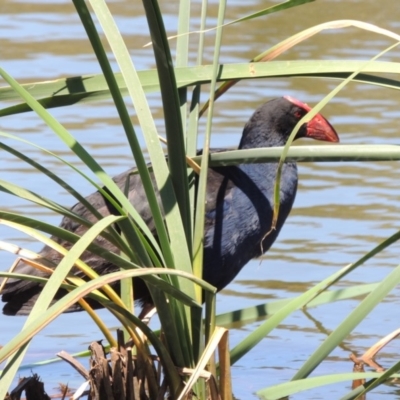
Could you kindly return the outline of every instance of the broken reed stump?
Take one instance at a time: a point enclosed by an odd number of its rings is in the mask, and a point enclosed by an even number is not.
[[[51,398],[45,393],[44,386],[43,382],[41,382],[37,374],[33,374],[33,376],[26,378],[22,378],[15,389],[4,399],[7,400],[20,400],[24,391],[25,393],[25,400],[51,400]]]
[[[132,348],[125,345],[122,331],[117,331],[118,348],[111,348],[109,359],[104,348],[100,342],[92,342],[89,348],[91,355],[89,372],[87,372],[79,362],[64,352],[58,355],[71,364],[90,384],[90,388],[88,396],[88,400],[148,400],[149,398],[146,381],[141,375],[140,370],[137,365],[137,358],[132,356]]]
[[[100,341],[91,343],[89,347],[90,352],[89,369],[85,368],[78,360],[64,351],[56,354],[62,359],[70,364],[84,379],[84,383],[75,392],[67,387],[60,387],[61,394],[51,398],[74,399],[102,400],[157,400],[169,399],[168,393],[169,389],[167,380],[162,370],[158,357],[150,355],[146,358],[139,354],[132,355],[132,343],[125,344],[122,330],[117,330],[117,348],[111,348],[108,354]],[[50,398],[44,391],[43,385],[36,374],[30,378],[24,378],[17,387],[5,400],[21,400],[21,393],[25,390],[26,400],[49,400]],[[208,393],[208,399],[221,400],[218,384],[211,372],[202,371],[199,377],[205,381]],[[197,397],[189,386],[184,395],[184,400],[190,400]],[[195,370],[185,368],[177,370],[183,377],[192,375]],[[40,389],[29,390],[32,381]],[[226,395],[223,399],[231,399],[232,395]]]
[[[135,373],[135,364],[132,357],[131,348],[126,349],[122,352],[114,348],[110,349],[110,360],[107,359],[104,347],[98,342],[93,342],[89,347],[91,353],[89,377],[90,385],[90,389],[89,400],[149,400],[145,391],[140,390],[140,384]]]

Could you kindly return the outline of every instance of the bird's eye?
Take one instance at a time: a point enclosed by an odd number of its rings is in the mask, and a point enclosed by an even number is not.
[[[302,118],[303,114],[300,110],[296,111],[295,110],[294,116],[299,119]]]

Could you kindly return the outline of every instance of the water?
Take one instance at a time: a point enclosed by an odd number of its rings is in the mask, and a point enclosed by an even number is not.
[[[397,162],[365,163],[304,163],[299,165],[300,185],[294,208],[276,243],[263,260],[251,262],[218,298],[218,310],[222,312],[300,294],[341,267],[355,260],[398,229],[398,201],[400,194]],[[1,67],[23,82],[94,73],[99,73],[99,69],[79,21],[69,0],[51,1],[9,1],[2,5],[0,20]],[[294,313],[233,368],[234,394],[239,399],[256,398],[254,392],[264,387],[289,380],[311,353],[357,304],[357,299]],[[394,2],[387,0],[380,2],[347,1],[345,8],[339,0],[321,1],[225,29],[221,62],[245,62],[279,41],[308,27],[334,19],[359,19],[399,33],[398,12]],[[351,82],[322,112],[336,128],[343,144],[366,143],[397,144],[400,93]],[[240,82],[216,103],[212,146],[237,146],[243,125],[256,107],[268,98],[289,94],[313,105],[330,91],[338,81],[293,78]],[[131,167],[131,157],[111,101],[52,110],[53,114],[89,149],[111,175]],[[372,33],[350,28],[345,30],[326,31],[290,50],[279,59],[366,59],[375,55],[391,44],[390,40]],[[314,374],[349,372],[353,368],[347,357],[352,351],[360,355],[383,336],[398,328],[397,310],[400,294],[396,289],[328,358]],[[53,357],[62,348],[71,353],[85,349],[89,342],[102,336],[84,314],[62,315],[34,339],[25,361],[29,363]],[[151,47],[142,48],[149,40],[140,2],[114,1],[110,5],[128,45],[137,69],[154,68]],[[79,168],[83,166],[33,113],[0,119],[0,129],[54,151]],[[0,162],[2,178],[34,190],[63,204],[73,205],[73,199],[54,184],[3,151]],[[380,281],[398,264],[399,245],[396,244],[349,276],[342,286]],[[28,154],[71,183],[85,195],[91,192],[84,180],[78,180],[65,166],[32,147],[7,139],[8,144]],[[46,389],[52,393],[58,382],[69,382],[70,387],[77,387],[82,381],[67,364],[60,363],[55,366],[34,369],[46,383]],[[2,207],[6,210],[25,213],[53,224],[60,220],[52,212],[0,193]],[[267,6],[262,2],[237,2],[228,5],[226,21],[234,20]],[[293,397],[297,399],[337,399],[349,389],[349,385],[339,384],[322,391],[318,389]],[[0,239],[37,251],[41,246],[19,232],[0,225]],[[21,329],[25,319],[0,316],[0,344],[4,344]],[[395,340],[377,360],[387,368],[396,361],[399,345]],[[166,26],[171,35],[176,29],[176,5],[165,2]],[[231,331],[230,340],[232,347],[256,327],[256,323]],[[369,399],[386,399],[398,395],[394,387],[381,387]],[[152,94],[149,98],[160,128],[162,115],[158,97]],[[205,62],[211,62],[213,37],[208,35]],[[217,8],[214,0],[210,6],[209,26],[214,25]],[[2,252],[2,270],[14,261],[11,255]],[[397,61],[400,51],[395,50],[384,56],[386,60]],[[196,57],[196,41],[194,36],[191,40],[191,61]],[[116,324],[103,310],[100,315],[112,326]],[[198,29],[197,21],[193,21],[192,29]]]

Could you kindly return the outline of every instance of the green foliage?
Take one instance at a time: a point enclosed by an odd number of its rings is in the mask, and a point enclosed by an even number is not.
[[[6,71],[0,69],[0,74],[9,86],[0,88],[0,98],[16,103],[0,111],[0,117],[33,110],[53,131],[89,168],[102,184],[97,184],[67,161],[45,149],[41,150],[64,163],[74,173],[80,174],[112,203],[119,214],[104,218],[70,185],[28,156],[4,144],[0,147],[52,179],[91,210],[98,222],[90,222],[59,204],[12,182],[0,180],[0,190],[44,207],[84,225],[88,229],[81,237],[56,226],[22,215],[0,210],[1,222],[24,232],[58,251],[65,256],[48,279],[3,272],[0,276],[39,281],[46,284],[22,331],[0,350],[0,361],[9,360],[1,375],[0,398],[4,397],[20,366],[31,339],[72,304],[79,302],[93,316],[111,345],[115,345],[111,332],[97,319],[83,298],[94,298],[117,317],[144,360],[151,362],[150,346],[160,359],[172,398],[179,398],[186,385],[175,367],[193,369],[185,389],[187,394],[193,384],[199,398],[207,398],[205,383],[198,378],[206,367],[220,382],[219,390],[226,399],[230,398],[229,364],[237,361],[296,309],[369,293],[305,363],[291,381],[258,391],[261,397],[275,399],[317,386],[356,378],[354,374],[306,378],[400,281],[399,266],[379,284],[362,286],[329,292],[329,286],[400,238],[398,233],[378,246],[360,260],[329,277],[296,298],[215,316],[215,288],[202,280],[205,190],[208,166],[291,159],[328,161],[400,159],[398,146],[328,146],[288,148],[259,149],[209,154],[214,101],[240,79],[305,76],[317,79],[332,78],[342,81],[306,118],[316,113],[345,85],[352,80],[399,90],[400,64],[375,61],[381,54],[368,61],[346,61],[295,60],[283,63],[272,59],[291,47],[324,29],[352,26],[373,31],[400,41],[398,35],[359,21],[334,21],[302,31],[253,58],[251,68],[246,64],[220,65],[219,61],[226,3],[220,0],[212,64],[203,66],[204,32],[199,34],[197,66],[188,67],[188,46],[190,2],[180,1],[176,61],[174,66],[161,12],[156,0],[143,1],[158,71],[137,71],[105,1],[91,0],[90,4],[117,61],[120,72],[114,73],[85,1],[73,0],[102,71],[102,75],[82,76],[20,86]],[[155,223],[158,242],[126,196],[89,153],[46,109],[97,100],[113,98],[144,188]],[[159,313],[163,338],[132,314],[132,277],[140,277],[148,284]],[[219,327],[239,321],[244,323],[256,318],[266,320],[226,355],[227,333]],[[167,161],[146,96],[149,91],[159,92],[163,103],[168,157]],[[86,249],[121,267],[121,271],[100,276],[79,258]],[[145,140],[151,163],[151,172],[146,162],[124,100],[125,95],[130,95]],[[291,0],[253,13],[230,23],[238,23],[309,2],[310,0]],[[195,156],[199,116],[208,109],[203,157]],[[384,374],[361,374],[357,377],[379,377],[365,386],[370,390],[398,371],[397,364]],[[118,248],[119,254],[108,251],[92,242],[100,234]],[[73,244],[68,251],[42,233],[54,235]],[[200,92],[209,84],[209,102],[200,108]],[[51,306],[55,292],[61,287],[70,292]],[[87,282],[69,273],[74,265],[88,278]],[[116,281],[122,281],[121,298],[109,285]],[[200,26],[205,27],[208,6],[203,4]],[[194,172],[200,173],[197,197],[193,187]],[[36,255],[23,249],[21,253],[39,265]],[[1,136],[22,142],[21,138],[0,131]],[[215,363],[213,352],[218,346],[221,365]],[[136,333],[137,327],[147,336],[148,344]],[[151,386],[153,381],[148,370],[147,380]],[[158,387],[150,386],[150,392],[157,393]],[[382,74],[393,74],[391,79]]]

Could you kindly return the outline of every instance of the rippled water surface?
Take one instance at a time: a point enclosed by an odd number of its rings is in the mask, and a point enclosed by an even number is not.
[[[251,262],[218,297],[218,310],[222,312],[267,301],[297,295],[345,265],[356,260],[385,238],[398,230],[400,189],[397,162],[365,163],[304,163],[299,165],[300,184],[294,208],[274,246],[263,259]],[[0,17],[1,66],[21,82],[30,82],[99,72],[99,68],[72,5],[66,0],[51,1],[22,1],[4,0]],[[356,299],[293,314],[233,367],[235,396],[240,399],[256,398],[255,391],[272,384],[287,381],[334,327],[359,303]],[[246,62],[264,50],[291,35],[316,24],[335,19],[360,19],[400,33],[400,14],[396,2],[386,0],[379,2],[321,0],[314,3],[225,29],[221,62]],[[372,143],[398,144],[400,94],[393,90],[351,83],[322,112],[336,128],[343,144]],[[316,80],[295,78],[240,82],[216,103],[212,143],[214,147],[237,146],[243,125],[257,106],[269,98],[290,94],[313,105],[338,83],[332,80]],[[111,175],[131,167],[131,158],[111,100],[96,104],[85,104],[51,111],[89,150]],[[393,43],[388,39],[372,33],[350,28],[325,32],[300,44],[283,55],[280,59],[369,59]],[[328,358],[314,374],[347,372],[353,370],[348,358],[350,351],[360,355],[380,338],[398,327],[399,290],[395,290]],[[33,340],[25,363],[53,357],[56,352],[63,349],[71,353],[85,349],[90,341],[102,336],[84,314],[62,315]],[[109,4],[128,45],[137,69],[154,68],[151,47],[143,47],[149,40],[141,2],[116,0]],[[1,179],[17,183],[65,205],[74,205],[74,200],[58,187],[9,154],[2,151],[0,161]],[[80,163],[33,113],[0,119],[0,129],[45,147],[80,167]],[[341,285],[376,282],[385,277],[398,263],[399,245],[395,244],[380,255],[350,275]],[[28,154],[71,183],[85,195],[92,190],[60,163],[28,145],[7,140],[8,144]],[[61,363],[33,370],[42,376],[50,393],[60,380],[76,388],[82,381],[68,365]],[[56,224],[60,218],[51,212],[0,193],[2,207],[9,211],[22,212]],[[225,20],[233,20],[265,7],[266,2],[254,1],[229,3]],[[4,344],[20,330],[25,319],[0,316],[0,344]],[[0,226],[0,239],[39,251],[41,246],[19,232]],[[348,385],[333,385],[328,392],[315,391],[298,395],[296,399],[337,399],[349,389]],[[173,2],[162,2],[166,25],[170,34],[175,34],[177,5]],[[394,341],[377,360],[386,367],[396,362],[400,345]],[[235,345],[255,327],[256,323],[231,331],[230,345]],[[368,399],[393,398],[398,395],[396,387],[382,387]],[[162,116],[158,95],[152,94],[149,98],[162,133]],[[209,27],[216,23],[217,7],[215,0],[210,3]],[[207,37],[206,63],[212,59],[213,35]],[[1,253],[2,269],[7,269],[14,259],[10,254]],[[384,60],[399,61],[399,49],[384,55]],[[196,40],[192,39],[191,61],[196,57]],[[101,315],[110,325],[115,324],[104,310]],[[198,21],[194,19],[191,29],[198,29]],[[200,8],[200,2],[193,7],[195,14]]]

